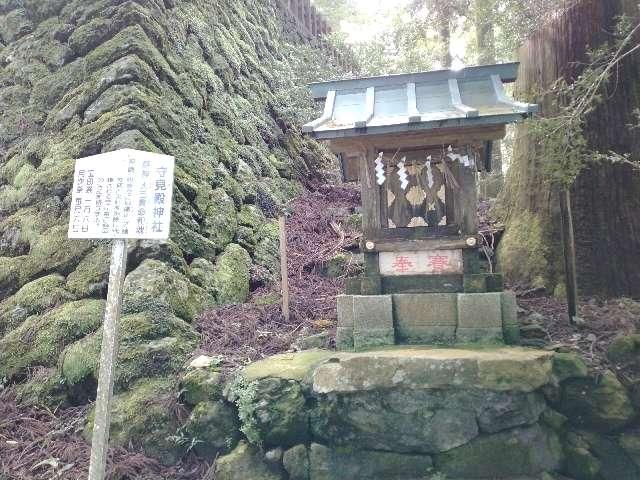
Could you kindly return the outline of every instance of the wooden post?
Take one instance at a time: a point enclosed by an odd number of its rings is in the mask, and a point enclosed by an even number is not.
[[[127,253],[127,239],[115,239],[113,241],[107,298],[104,319],[98,383],[89,472],[89,480],[103,480],[105,475],[110,425],[110,409],[113,390],[115,368],[118,346],[118,328],[122,299],[122,289],[126,271]]]
[[[565,275],[568,312],[571,323],[574,323],[574,319],[577,315],[578,296],[577,283],[576,257],[574,231],[572,216],[570,190],[564,187],[559,193],[560,200],[561,226],[561,232],[565,265]]]
[[[287,248],[286,229],[285,216],[281,215],[279,219],[280,255],[281,267],[281,280],[282,302],[282,311],[284,318],[288,323],[290,319],[289,292],[288,279],[287,256]]]

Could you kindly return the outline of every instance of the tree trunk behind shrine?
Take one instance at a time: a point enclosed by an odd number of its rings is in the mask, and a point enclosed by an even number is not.
[[[604,163],[591,166],[579,176],[571,191],[575,229],[580,294],[613,296],[624,295],[640,298],[640,172],[626,165]],[[511,281],[562,291],[563,283],[562,247],[560,242],[557,193],[542,181],[541,160],[537,147],[527,134],[527,126],[520,126],[517,133],[513,163],[507,177],[499,212],[506,222],[507,230],[500,246],[499,259],[503,270]],[[587,62],[586,53],[611,39],[618,15],[625,14],[637,25],[639,16],[637,2],[628,0],[583,0],[554,17],[542,28],[531,36],[518,53],[522,64],[517,87],[518,96],[532,101],[539,100],[535,93],[548,90],[557,78],[563,77],[569,80],[580,74],[580,63]],[[630,129],[629,124],[638,123],[634,113],[640,106],[640,55],[635,54],[622,63],[607,85],[603,103],[589,116],[585,133],[591,148],[600,152],[629,153],[634,160],[640,158],[640,131]],[[543,102],[542,111],[549,111],[550,105]]]

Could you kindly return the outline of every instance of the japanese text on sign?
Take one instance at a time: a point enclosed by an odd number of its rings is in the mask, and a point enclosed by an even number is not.
[[[436,250],[432,251],[410,252],[380,252],[379,259],[380,272],[382,275],[393,276],[426,274],[430,275],[462,273],[462,252],[459,250]]]
[[[172,201],[174,158],[170,156],[128,149],[97,155],[76,160],[69,227],[68,234],[69,238],[125,238],[148,239],[167,239],[169,235],[170,217]]]

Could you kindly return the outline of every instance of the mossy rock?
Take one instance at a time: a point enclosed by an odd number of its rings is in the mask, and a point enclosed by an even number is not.
[[[249,295],[250,283],[250,274],[251,258],[245,249],[236,244],[230,244],[218,259],[215,266],[214,278],[214,286],[216,293],[217,302],[221,305],[230,304],[237,304],[245,302]]]
[[[213,468],[215,480],[283,480],[283,475],[270,469],[264,460],[259,449],[244,442],[240,442],[236,448],[230,453],[219,458]]]
[[[222,374],[211,367],[205,368],[195,368],[189,369],[183,377],[180,383],[181,397],[186,404],[194,406],[200,403],[216,401],[222,399],[224,382]]]
[[[215,244],[217,249],[222,250],[233,241],[238,225],[236,209],[235,205],[233,201],[222,188],[218,188],[209,192],[206,199],[197,198],[195,202],[201,202],[202,214],[204,218],[204,224],[202,230],[205,236]]]
[[[236,410],[222,400],[213,402],[209,401],[198,403],[192,411],[190,416],[185,425],[185,431],[192,440],[196,453],[201,456],[210,459],[223,452],[227,452],[235,447],[240,437],[239,422]]]
[[[150,311],[134,314],[124,315],[119,321],[119,344],[114,383],[114,391],[121,391],[128,388],[139,379],[170,375],[178,372],[195,347],[198,338],[186,322],[170,314],[155,314]],[[101,328],[94,334],[86,337],[66,348],[60,358],[59,364],[61,373],[65,380],[71,395],[77,403],[82,403],[93,396],[97,385],[102,334]]]
[[[634,433],[623,433],[618,439],[619,444],[626,453],[632,460],[637,467],[640,468],[640,434]]]
[[[29,254],[25,259],[21,267],[19,285],[23,285],[42,273],[53,272],[65,275],[71,272],[80,262],[85,254],[91,247],[91,242],[67,238],[67,225],[53,227],[46,231],[33,242]]]
[[[264,224],[259,230],[257,236],[258,240],[254,248],[253,255],[253,259],[255,264],[265,268],[272,274],[276,274],[279,270],[280,253],[279,246],[279,228],[277,222],[271,221]]]
[[[549,430],[536,426],[525,428],[519,428],[487,436],[481,436],[462,446],[436,456],[435,461],[437,469],[449,477],[458,478],[505,478],[523,476],[536,476],[546,471],[556,471],[560,466],[563,459],[562,447],[559,438]],[[508,444],[508,455],[504,450]]]
[[[0,378],[4,377],[10,379],[16,376],[23,375],[28,367],[41,366],[51,366],[55,365],[60,354],[66,346],[94,331],[100,326],[103,321],[105,302],[101,300],[82,300],[65,304],[48,312],[41,316],[31,316],[19,326],[0,339],[0,349],[3,353],[3,360],[0,366]]]
[[[17,399],[18,403],[24,406],[34,406],[45,407],[54,410],[60,407],[64,407],[69,406],[67,395],[67,391],[64,379],[55,368],[45,368],[39,370],[25,383],[20,384],[16,386]]]
[[[195,258],[189,267],[188,275],[190,280],[197,285],[205,289],[211,296],[215,295],[215,289],[214,284],[215,280],[215,268],[213,263],[203,258]]]
[[[111,257],[109,248],[105,245],[100,245],[93,250],[81,261],[73,272],[67,277],[66,288],[75,295],[80,298],[95,297],[105,297],[107,290],[109,270]]]
[[[140,449],[148,456],[156,459],[164,465],[172,465],[178,462],[185,452],[188,446],[188,440],[179,434],[180,425],[174,414],[172,406],[176,399],[175,382],[170,379],[145,379],[135,384],[130,390],[114,396],[112,402],[110,436],[110,444],[118,447]],[[85,430],[85,437],[89,440],[93,428],[94,410],[87,419],[87,426]]]
[[[190,323],[208,306],[214,304],[214,299],[202,288],[190,282],[186,276],[176,271],[166,264],[156,260],[145,260],[139,267],[127,275],[123,289],[123,313],[129,313],[142,312],[147,310],[157,312],[167,310]]]
[[[65,279],[61,275],[54,274],[39,278],[23,286],[20,290],[0,304],[0,335],[5,332],[14,328],[27,319],[30,315],[38,315],[43,313],[47,310],[72,299],[72,295],[64,289]]]
[[[18,290],[20,285],[19,283],[20,273],[23,263],[27,258],[26,256],[16,257],[8,257],[0,256],[0,299],[4,299]]]
[[[339,252],[328,260],[323,269],[323,274],[329,278],[338,278],[348,276],[354,276],[363,272],[364,268],[364,258],[360,255],[355,255],[349,252]]]
[[[633,334],[629,335],[622,335],[615,338],[608,348],[607,352],[607,356],[611,361],[619,364],[632,362],[639,363],[640,361],[640,334]]]
[[[578,354],[572,353],[561,353],[555,352],[553,359],[553,373],[555,378],[558,382],[562,382],[570,378],[585,378],[588,374],[588,369],[583,359]]]
[[[600,378],[576,378],[567,380],[562,386],[561,399],[558,406],[558,410],[569,418],[571,423],[577,426],[590,428],[603,432],[611,432],[622,428],[630,423],[636,415],[629,397],[625,388],[611,371],[606,371]]]
[[[602,464],[597,458],[593,456],[589,450],[585,448],[573,446],[569,446],[565,448],[566,460],[566,465],[565,469],[566,473],[579,480],[600,480],[601,478],[600,474],[602,469]]]

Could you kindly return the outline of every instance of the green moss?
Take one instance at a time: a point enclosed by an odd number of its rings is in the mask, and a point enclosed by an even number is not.
[[[196,345],[196,336],[185,322],[173,316],[145,312],[123,316],[119,324],[119,345],[114,384],[115,391],[123,391],[140,378],[150,378],[178,373]],[[91,397],[93,393],[85,389],[94,389],[97,384],[102,333],[101,329],[94,334],[86,337],[66,348],[60,358],[60,370],[74,397],[81,399]]]
[[[549,263],[550,251],[544,229],[538,216],[530,212],[523,212],[519,217],[511,220],[498,249],[498,261],[500,269],[511,282],[524,281],[535,287],[541,287],[553,290],[553,282],[550,276],[550,267]]]
[[[631,335],[622,335],[617,337],[609,346],[607,352],[608,358],[613,362],[621,364],[632,362],[640,362],[640,335],[636,334]]]
[[[273,274],[279,272],[279,261],[280,257],[279,248],[279,228],[277,222],[272,221],[264,223],[257,236],[258,240],[255,246],[253,253],[254,263],[265,268]]]
[[[249,294],[249,285],[251,260],[249,255],[241,246],[234,244],[230,244],[218,259],[216,263],[214,277],[214,285],[218,304],[232,304],[243,303],[247,298]]]
[[[223,400],[213,402],[203,402],[196,405],[185,425],[185,431],[192,440],[196,453],[206,458],[212,459],[217,455],[228,451],[235,447],[240,437],[240,433],[237,412]]]
[[[195,368],[189,370],[184,376],[180,382],[181,396],[185,403],[194,406],[202,402],[216,401],[222,399],[223,381],[222,374],[214,369],[210,368]]]
[[[66,288],[71,292],[79,297],[83,298],[97,296],[101,296],[105,294],[108,280],[110,261],[110,249],[105,245],[100,245],[93,250],[81,261],[73,272],[67,277]]]
[[[214,468],[215,476],[216,480],[281,480],[282,476],[272,471],[264,461],[259,449],[244,442],[240,442],[240,444],[230,453],[218,459]]]
[[[70,273],[78,264],[84,255],[91,247],[91,242],[82,240],[68,239],[67,234],[68,227],[61,224],[46,231],[33,242],[29,254],[25,259],[20,272],[20,285],[23,285],[42,273],[56,272],[64,275]]]
[[[42,277],[23,286],[17,293],[0,303],[0,334],[14,328],[30,316],[44,313],[47,310],[57,305],[66,301],[71,300],[71,296],[64,288],[64,277],[54,274],[48,276]]]
[[[237,224],[235,204],[222,188],[218,188],[210,192],[206,200],[201,200],[204,219],[203,234],[215,244],[218,249],[222,250],[233,240],[238,224]]]
[[[131,390],[114,396],[112,403],[110,441],[111,445],[129,448],[140,449],[147,455],[158,460],[165,465],[175,464],[185,452],[188,446],[185,437],[178,434],[179,424],[173,413],[172,406],[175,402],[176,395],[174,382],[169,379],[142,380],[134,385]],[[93,411],[89,416],[85,436],[89,439],[93,424]]]
[[[54,366],[58,358],[65,346],[96,330],[103,320],[105,302],[100,300],[83,300],[65,304],[40,316],[31,316],[19,326],[0,339],[0,349],[3,353],[3,361],[0,365],[0,377],[11,378],[24,374],[27,368],[40,365],[45,366]]]
[[[579,354],[571,353],[561,353],[555,352],[553,359],[553,372],[554,376],[558,382],[562,382],[567,379],[572,378],[585,378],[588,374],[588,370],[584,361]]]
[[[26,383],[20,384],[16,388],[17,400],[21,405],[28,406],[42,406],[54,410],[62,406],[68,406],[67,394],[65,382],[64,378],[60,376],[56,369],[51,368],[38,370]]]
[[[189,322],[193,321],[200,312],[214,303],[214,299],[209,296],[204,289],[192,283],[183,275],[162,262],[155,260],[145,260],[141,265],[126,277],[123,290],[123,312],[128,313],[141,312],[148,310],[159,312],[167,309],[179,317]]]

